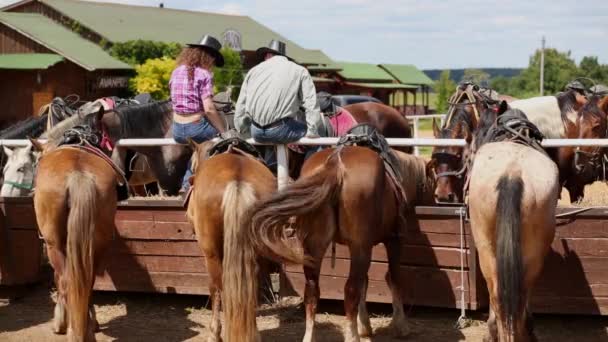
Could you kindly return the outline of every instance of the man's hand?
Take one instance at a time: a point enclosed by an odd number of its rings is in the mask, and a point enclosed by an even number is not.
[[[319,138],[321,137],[317,134],[313,133],[307,133],[305,137],[307,138],[314,139]]]

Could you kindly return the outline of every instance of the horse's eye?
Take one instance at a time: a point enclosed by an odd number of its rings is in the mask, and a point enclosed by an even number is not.
[[[25,167],[24,166],[20,166],[22,167],[19,167],[17,171],[23,173],[25,171]]]

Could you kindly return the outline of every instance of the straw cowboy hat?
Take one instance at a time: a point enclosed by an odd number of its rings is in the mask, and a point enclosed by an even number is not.
[[[205,35],[201,38],[199,43],[187,44],[190,47],[200,48],[211,54],[215,60],[215,65],[218,67],[222,67],[224,64],[224,58],[220,51],[222,47],[221,43],[215,38],[209,35]]]
[[[276,55],[284,56],[285,57],[291,61],[293,61],[293,59],[287,56],[286,53],[286,45],[284,42],[276,40],[271,40],[271,41],[268,46],[269,47],[262,47],[256,50],[256,53],[259,60],[263,60],[265,55],[269,53]]]

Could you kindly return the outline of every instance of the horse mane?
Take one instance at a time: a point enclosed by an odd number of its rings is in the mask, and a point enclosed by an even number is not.
[[[451,117],[450,122],[445,122],[444,127],[441,128],[440,133],[440,138],[453,138],[450,134],[455,128],[458,123],[464,124],[469,131],[469,132],[473,132],[473,122],[471,117],[466,110],[464,106],[456,106],[454,114]],[[455,138],[459,137],[454,137]]]
[[[557,99],[559,108],[561,112],[562,118],[564,121],[568,120],[567,116],[568,112],[575,111],[576,101],[576,91],[571,89],[566,91],[559,93],[555,96]]]
[[[473,138],[474,150],[478,150],[481,146],[487,143],[491,142],[488,133],[490,129],[494,124],[497,117],[496,113],[491,110],[486,110],[481,116],[478,126]],[[513,111],[524,113],[520,110],[511,108],[504,113],[507,113]]]
[[[45,125],[47,121],[48,114],[44,114],[39,117],[29,117],[26,119],[16,123],[7,128],[3,129],[0,133],[0,139],[22,139],[28,137],[35,138],[39,136],[43,133],[45,129]]]
[[[602,109],[600,108],[601,104],[602,97],[597,95],[590,96],[588,102],[579,110],[579,115],[583,115],[588,114],[593,116],[597,118],[605,118],[608,113],[604,113]]]
[[[120,107],[113,110],[119,116],[121,124],[121,137],[125,138],[129,137],[134,138],[140,138],[151,137],[151,133],[156,133],[160,134],[165,131],[172,114],[172,106],[170,101],[161,101],[144,104]]]

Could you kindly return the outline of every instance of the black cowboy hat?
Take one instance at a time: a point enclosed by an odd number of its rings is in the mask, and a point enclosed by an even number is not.
[[[277,40],[271,40],[268,47],[262,47],[256,50],[256,54],[259,60],[263,60],[265,55],[268,53],[283,56],[292,61],[294,60],[286,55],[286,45],[284,42]]]
[[[187,44],[189,47],[200,48],[211,54],[215,60],[215,65],[218,67],[222,67],[224,64],[224,58],[220,51],[222,47],[221,43],[215,38],[209,35],[205,35],[201,38],[199,43]]]

